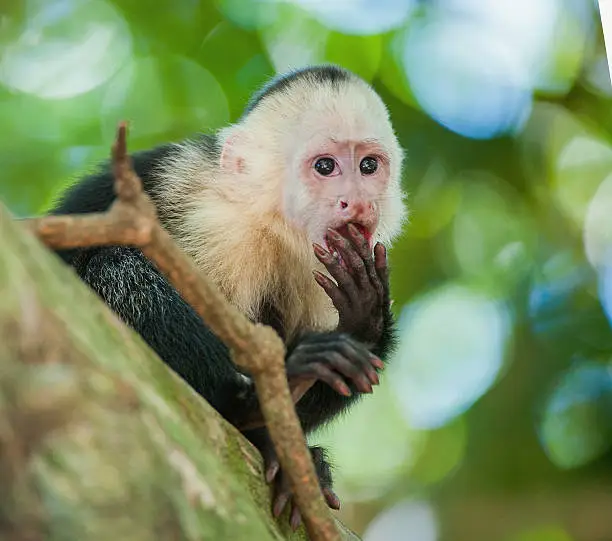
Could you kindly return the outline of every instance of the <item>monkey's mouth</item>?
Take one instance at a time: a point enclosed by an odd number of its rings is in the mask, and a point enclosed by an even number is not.
[[[369,247],[372,248],[372,232],[363,225],[355,222],[350,222],[359,232],[365,239],[368,243]],[[348,231],[348,225],[350,224],[346,224],[336,229],[344,238],[351,239],[350,235]]]

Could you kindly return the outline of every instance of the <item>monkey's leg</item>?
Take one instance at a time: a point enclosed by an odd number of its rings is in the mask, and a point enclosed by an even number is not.
[[[329,507],[336,510],[340,509],[340,501],[332,488],[333,483],[330,465],[325,456],[325,448],[314,446],[310,448],[311,454],[322,492]],[[275,480],[275,488],[276,498],[273,513],[278,517],[288,502],[291,502],[291,509],[290,524],[293,530],[297,529],[301,522],[301,514],[293,498],[289,484],[288,478],[281,470]]]

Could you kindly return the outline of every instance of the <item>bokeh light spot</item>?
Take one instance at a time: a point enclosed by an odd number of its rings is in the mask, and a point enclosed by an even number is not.
[[[587,257],[590,263],[596,268],[609,261],[612,254],[612,175],[609,175],[601,184],[598,188],[587,209],[584,230],[584,244]]]
[[[599,278],[598,283],[599,296],[601,304],[611,326],[612,326],[612,251],[611,251],[606,261],[599,269]]]
[[[446,13],[451,13],[454,18],[462,18],[476,23],[482,28],[486,28],[497,36],[497,40],[511,46],[514,55],[524,68],[529,87],[549,93],[563,93],[568,91],[577,74],[584,53],[585,35],[592,23],[592,8],[581,0],[497,0],[493,2],[485,2],[478,0],[442,0],[441,4]]]
[[[573,541],[573,539],[565,529],[559,525],[544,525],[524,531],[511,537],[508,541]]]
[[[416,0],[379,0],[375,2],[368,0],[293,0],[294,3],[299,5],[328,28],[347,34],[368,35],[379,34],[396,28],[406,21],[416,5]]]
[[[451,231],[452,251],[461,272],[488,286],[501,294],[509,294],[528,272],[533,262],[534,230],[533,225],[521,199],[514,189],[502,180],[489,173],[473,171],[462,174],[459,179],[461,187],[461,201],[454,218]],[[440,249],[449,250],[445,243]]]
[[[412,206],[419,211],[411,216],[410,225],[410,232],[412,236],[427,238],[432,237],[449,223],[455,214],[460,204],[462,193],[459,183],[449,182],[448,173],[441,162],[435,159],[429,165],[418,186],[410,198]]]
[[[598,210],[601,206],[593,199],[601,183],[612,167],[612,148],[600,140],[585,133],[575,133],[561,148],[557,157],[554,181],[554,195],[564,213],[571,219],[577,227],[582,227],[587,213],[587,209],[591,206],[592,219],[600,220]],[[589,236],[598,236],[589,225]],[[600,197],[607,197],[608,188],[601,192]]]
[[[380,513],[369,525],[363,536],[363,541],[437,541],[438,537],[438,520],[432,507],[428,502],[420,501],[403,501]]]
[[[572,303],[577,293],[585,288],[592,275],[588,266],[577,261],[574,253],[566,251],[556,253],[542,264],[533,277],[528,299],[528,312],[535,332],[539,334],[553,332],[559,332],[566,328],[571,328],[575,321],[575,316]]]
[[[396,394],[407,421],[412,427],[427,429],[440,427],[470,407],[493,383],[502,365],[509,332],[509,315],[504,304],[468,287],[456,285],[449,285],[430,292],[404,309],[400,319],[400,344],[392,366],[388,369],[391,376],[390,383]]]
[[[532,92],[525,66],[514,52],[513,45],[502,40],[494,30],[480,24],[439,17],[435,17],[419,19],[413,23],[405,41],[403,59],[407,78],[416,99],[425,112],[437,122],[460,135],[476,139],[488,139],[519,130],[527,119],[531,110]]]
[[[468,433],[465,417],[461,416],[456,418],[439,429],[428,432],[428,437],[416,463],[410,472],[411,481],[423,487],[441,482],[459,467],[465,455],[468,441]]]
[[[68,98],[90,91],[107,81],[129,58],[132,44],[130,31],[121,14],[109,3],[99,0],[56,0],[52,2],[45,0],[28,0],[27,5],[28,17],[21,36],[4,47],[0,63],[0,80],[8,87],[43,98],[52,99]]]
[[[572,468],[581,466],[596,458],[612,447],[612,424],[609,419],[612,409],[612,375],[608,366],[592,362],[583,361],[578,363],[565,373],[547,401],[539,429],[541,443],[550,460],[560,468]]]
[[[393,392],[383,376],[381,386],[376,388],[374,395],[356,405],[349,415],[336,420],[330,428],[324,427],[308,438],[311,444],[316,443],[332,449],[331,458],[333,463],[343,464],[334,477],[336,489],[343,500],[350,501],[372,500],[380,497],[393,487],[402,472],[409,471],[420,455],[428,435],[421,431],[412,430],[406,425]],[[359,445],[355,447],[355,441],[360,441]],[[363,467],[366,462],[368,467]]]
[[[197,63],[183,56],[169,55],[135,59],[117,74],[109,84],[104,100],[103,113],[103,126],[105,137],[111,137],[115,130],[118,120],[125,119],[129,120],[132,139],[146,137],[145,144],[154,144],[162,134],[171,138],[173,133],[182,134],[199,131],[209,131],[222,126],[229,121],[229,105],[222,87],[209,71]]]
[[[261,28],[260,33],[270,60],[277,73],[323,62],[325,57],[325,49],[330,31],[319,22],[298,6],[291,4],[284,4],[279,7],[282,8],[282,17],[277,19],[274,23]]]

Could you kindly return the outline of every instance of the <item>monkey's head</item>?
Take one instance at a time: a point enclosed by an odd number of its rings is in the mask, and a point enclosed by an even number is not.
[[[310,241],[324,245],[326,230],[331,227],[342,231],[350,223],[355,224],[372,244],[376,241],[388,242],[399,233],[406,214],[401,187],[402,150],[395,135],[384,103],[367,83],[350,72],[334,66],[318,66],[294,72],[272,81],[253,97],[239,123],[221,133],[224,144],[221,156],[222,169],[230,170],[237,184],[234,189],[253,194],[253,204],[258,210],[281,212],[288,222],[299,228]]]

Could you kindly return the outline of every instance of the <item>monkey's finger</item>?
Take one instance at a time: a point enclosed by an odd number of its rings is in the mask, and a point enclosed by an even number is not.
[[[365,265],[363,259],[353,246],[350,240],[343,237],[340,233],[330,228],[327,232],[327,240],[330,245],[336,248],[341,255],[347,266],[351,274],[360,288],[366,287],[369,281]]]
[[[354,359],[360,362],[364,368],[371,368],[373,366],[379,369],[384,369],[384,363],[380,359],[361,344],[352,340],[337,340],[329,347],[331,347],[338,351],[343,355],[348,358]]]
[[[351,338],[348,334],[343,334],[331,333],[327,335],[315,335],[302,341],[296,348],[291,356],[306,357],[320,355],[330,350],[336,350],[348,357],[357,355],[362,359],[366,360],[375,367],[383,370],[385,366],[381,359],[380,359],[360,343]],[[299,359],[303,362],[305,360]]]
[[[381,370],[385,368],[383,361],[377,356],[371,352],[364,346],[358,342],[352,341],[346,341],[339,345],[343,354],[352,357],[357,354],[362,361],[362,362],[367,361],[365,366],[371,365]]]
[[[315,254],[336,281],[340,289],[352,300],[357,300],[359,295],[357,287],[353,278],[350,273],[343,268],[338,259],[318,245],[315,245]]]
[[[352,380],[358,390],[363,393],[373,393],[372,383],[378,384],[378,376],[371,367],[362,366],[362,363],[356,364],[340,353],[330,352],[325,356],[330,365],[338,372],[347,378]],[[371,382],[370,375],[367,371],[368,367],[373,375],[374,381]]]
[[[303,346],[301,350],[302,355],[312,358],[317,363],[325,363],[324,369],[329,366],[347,378],[353,381],[360,392],[371,393],[372,389],[371,385],[379,385],[379,378],[371,360],[371,354],[366,350],[361,351],[351,347],[350,345],[343,345],[336,342],[329,345],[323,346],[316,344]],[[333,384],[332,387],[338,390]]]
[[[351,396],[352,392],[342,377],[320,362],[316,362],[306,361],[302,366],[294,367],[287,367],[287,372],[288,378],[297,377],[310,377],[324,382],[341,395],[346,396]]]
[[[290,525],[293,531],[296,531],[299,527],[301,523],[301,514],[299,509],[294,499],[292,501],[292,507],[290,519]]]
[[[376,272],[375,265],[367,239],[353,224],[349,224],[347,228],[353,244],[354,245],[363,261],[370,282],[376,290],[380,298],[382,298],[383,290],[380,280]]]
[[[267,483],[271,483],[274,479],[280,470],[280,465],[278,459],[271,459],[265,466],[265,476]]]
[[[382,284],[385,296],[385,301],[387,301],[389,296],[389,274],[387,256],[386,247],[381,243],[377,243],[374,249],[375,259],[375,264],[376,272],[380,279],[381,284]]]
[[[348,300],[345,295],[335,283],[328,277],[316,270],[313,271],[314,277],[317,282],[324,290],[331,299],[333,304],[338,311],[342,312],[348,309]]]
[[[331,335],[310,343],[302,343],[296,348],[292,357],[296,355],[303,357],[306,362],[310,359],[314,360],[318,357],[323,357],[330,352],[338,352],[355,363],[362,365],[364,368],[372,366],[383,369],[385,364],[375,355],[369,351],[366,347],[350,338],[343,335]]]
[[[291,497],[291,493],[287,485],[279,490],[276,495],[273,507],[273,515],[278,518],[282,513],[285,508]]]
[[[342,377],[327,367],[319,363],[314,363],[312,368],[318,379],[326,383],[340,394],[347,397],[352,395],[352,392]]]
[[[338,497],[331,488],[324,488],[322,491],[326,501],[329,507],[336,510],[339,510],[341,505],[340,501]]]
[[[347,227],[348,233],[353,246],[357,251],[360,256],[363,260],[372,260],[368,242],[366,238],[353,223],[349,223]]]

